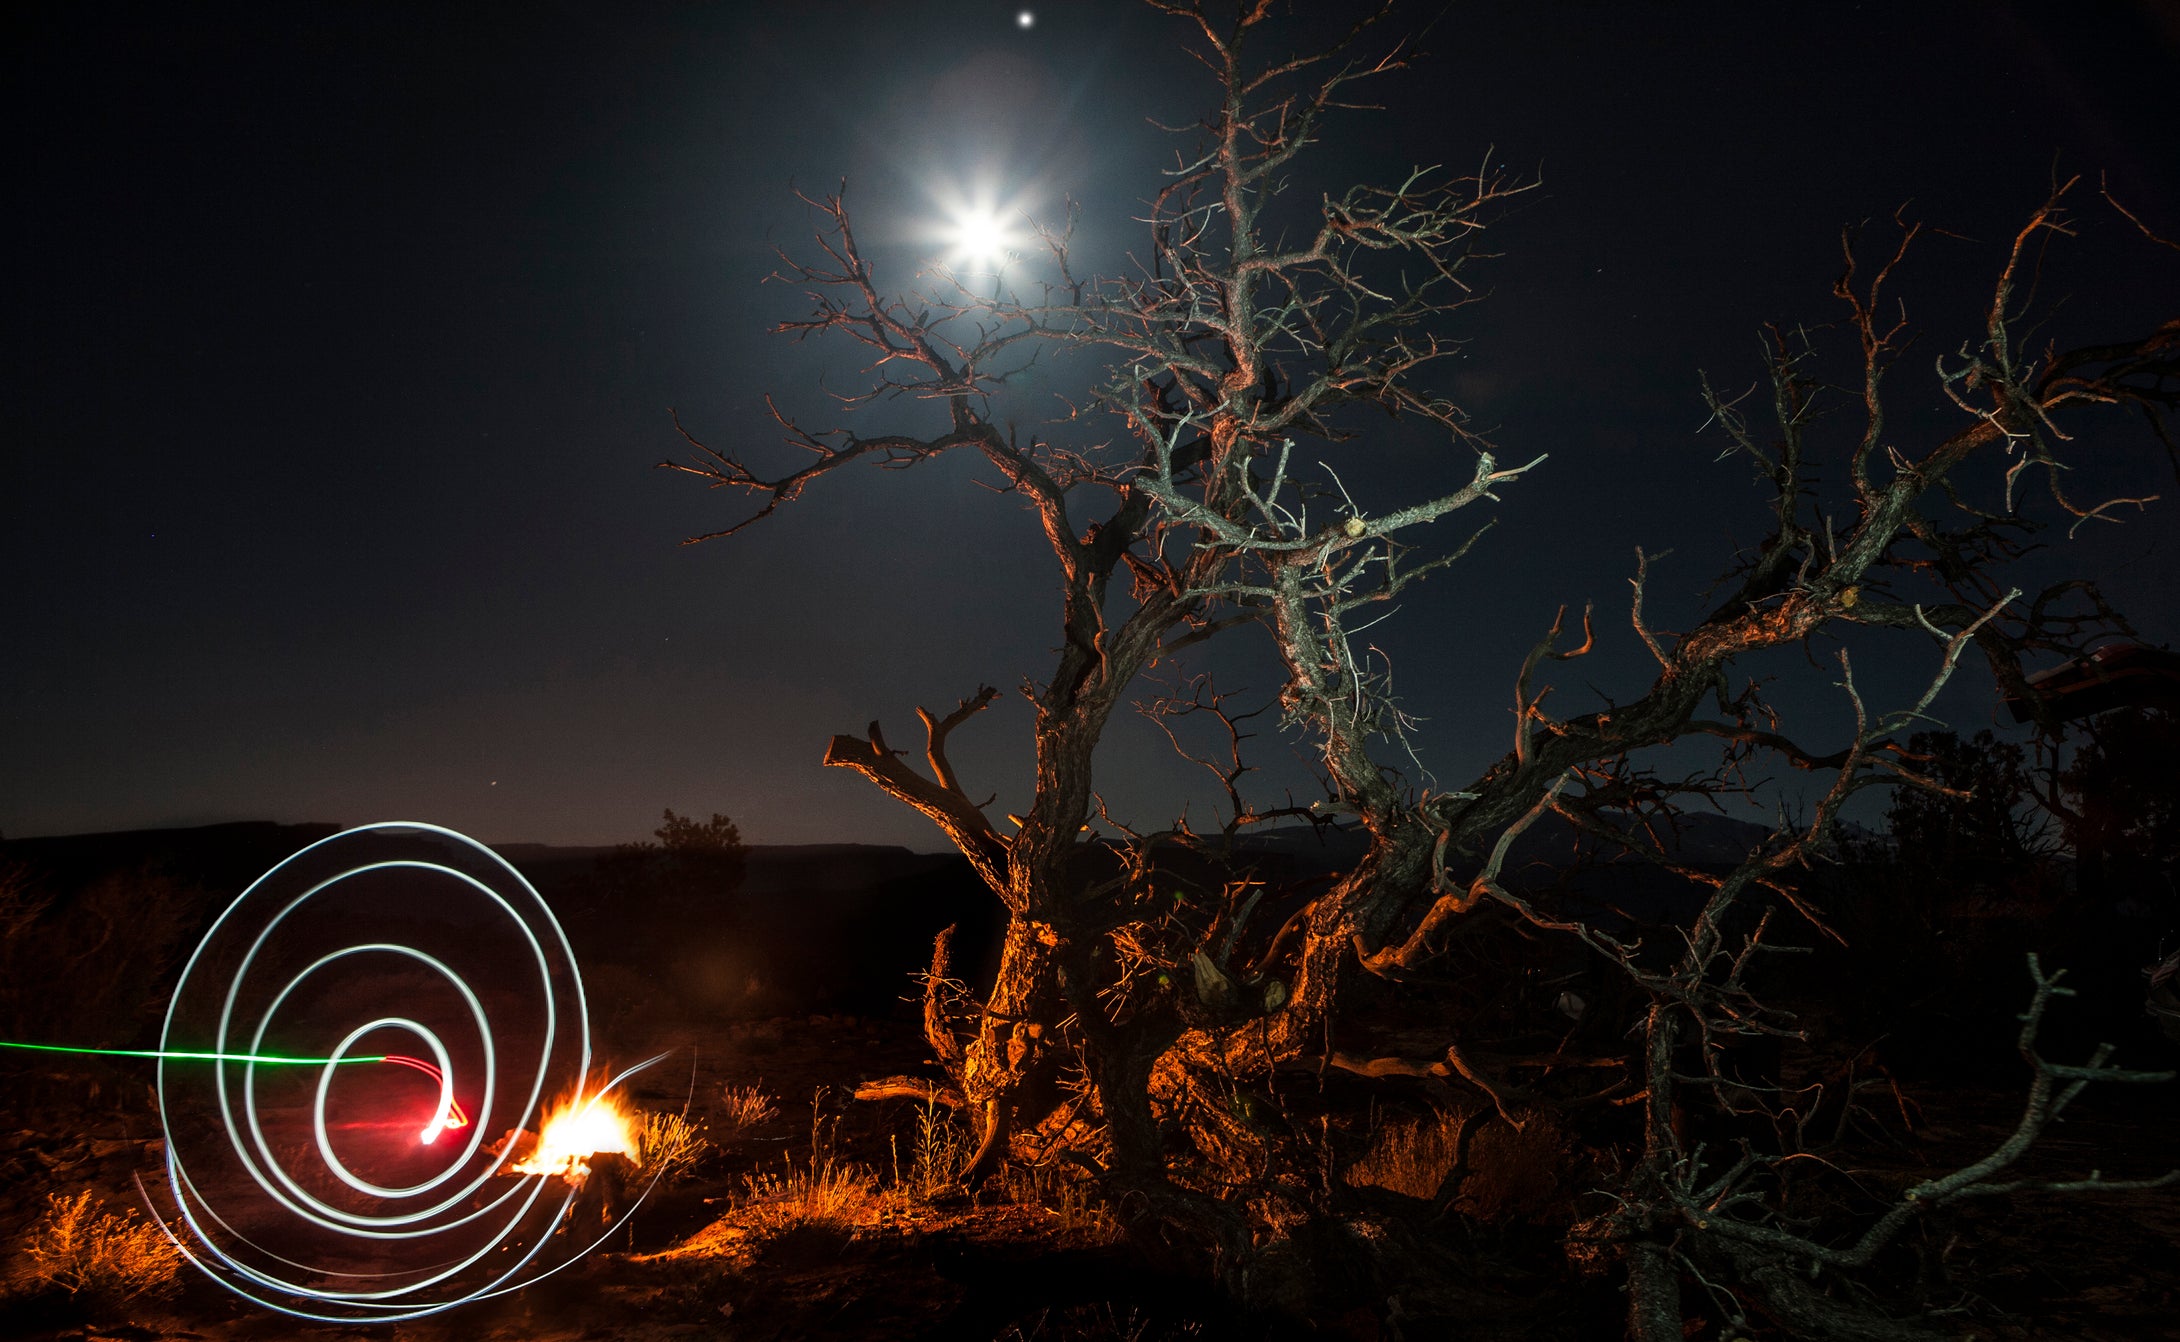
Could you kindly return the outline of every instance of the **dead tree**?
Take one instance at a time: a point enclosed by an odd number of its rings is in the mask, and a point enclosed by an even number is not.
[[[1854,731],[1831,784],[1805,825],[1779,832],[1713,885],[1683,935],[1683,953],[1658,968],[1646,962],[1642,947],[1579,921],[1553,916],[1489,878],[1479,881],[1483,895],[1514,910],[1531,925],[1580,940],[1639,986],[1649,1001],[1640,1029],[1641,1147],[1602,1227],[1626,1255],[1629,1284],[1629,1336],[1643,1342],[1683,1337],[1682,1274],[1701,1283],[1734,1327],[1749,1327],[1740,1291],[1798,1336],[1868,1342],[1935,1342],[1945,1335],[1820,1286],[1864,1268],[1913,1221],[1961,1199],[2034,1189],[2075,1194],[2166,1187],[2180,1182],[2180,1170],[2147,1180],[2110,1180],[2095,1171],[2078,1180],[1995,1180],[2089,1084],[2169,1082],[2174,1072],[2125,1070],[2111,1064],[2111,1045],[2100,1046],[2084,1065],[2055,1064],[2036,1045],[2049,1002],[2072,993],[2030,953],[2033,992],[2017,1044],[2032,1073],[2027,1101],[2016,1128],[1986,1156],[1964,1167],[1916,1183],[1859,1228],[1827,1237],[1783,1224],[1776,1192],[1781,1170],[1797,1159],[1826,1163],[1827,1145],[1811,1126],[1825,1099],[1822,1086],[1787,1088],[1730,1074],[1723,1061],[1732,1041],[1756,1036],[1803,1037],[1792,1015],[1761,1002],[1754,983],[1765,954],[1792,949],[1766,941],[1778,904],[1732,931],[1734,919],[1768,884],[1793,897],[1780,883],[1836,849],[1839,809],[1855,791],[1904,781],[1893,738],[1921,720],[1974,637],[2019,591],[2010,591],[1994,606],[1946,640],[1932,681],[1916,704],[1871,720],[1844,650],[1838,655],[1842,688],[1854,714]],[[1767,1117],[1785,1149],[1761,1150],[1745,1137],[1723,1152],[1689,1140],[1677,1115],[1695,1090],[1714,1109]],[[1662,865],[1673,862],[1640,827],[1615,826],[1594,810],[1568,810],[1567,817],[1616,847]]]
[[[1099,1165],[1116,1182],[1163,1185],[1162,1139],[1146,1093],[1148,1073],[1185,1026],[1183,993],[1140,993],[1146,938],[1161,961],[1208,927],[1163,923],[1155,936],[1136,912],[1146,873],[1101,868],[1084,834],[1095,804],[1092,751],[1143,668],[1259,614],[1226,590],[1234,552],[1198,541],[1208,523],[1239,523],[1262,506],[1261,472],[1296,438],[1341,436],[1334,419],[1347,407],[1371,406],[1437,423],[1458,443],[1467,437],[1458,408],[1421,388],[1417,375],[1453,351],[1443,319],[1472,299],[1460,275],[1495,203],[1524,186],[1488,167],[1466,178],[1420,169],[1403,182],[1299,203],[1283,194],[1295,161],[1361,86],[1404,65],[1399,44],[1371,49],[1387,9],[1370,12],[1337,42],[1298,56],[1263,48],[1268,5],[1220,21],[1198,5],[1157,3],[1188,26],[1221,97],[1154,200],[1140,273],[1099,280],[1074,275],[1064,228],[1042,234],[1052,278],[1037,297],[981,294],[944,272],[914,301],[889,295],[862,254],[841,195],[810,201],[822,218],[816,262],[788,260],[779,277],[808,293],[812,313],[778,328],[793,337],[845,337],[869,350],[871,382],[844,409],[905,396],[943,408],[944,428],[927,434],[819,430],[775,407],[788,441],[811,460],[779,475],[690,438],[696,458],[664,464],[761,500],[754,513],[696,541],[729,535],[770,513],[831,472],[864,460],[903,469],[952,451],[977,454],[1036,515],[1063,585],[1059,660],[1033,688],[1035,795],[1011,833],[992,821],[949,764],[947,740],[997,696],[983,687],[943,716],[923,712],[925,770],[909,765],[878,728],[833,738],[824,762],[854,770],[936,823],[1008,909],[998,982],[960,1039],[934,1002],[931,1045],[983,1127],[972,1183],[1007,1153],[1009,1137],[1060,1113],[1062,1065],[1079,1066],[1100,1123]],[[1097,400],[1120,434],[1108,444],[1062,442],[998,418],[1002,386],[1037,350],[1094,346],[1113,369]],[[1500,470],[1484,452],[1468,489],[1417,509],[1434,517],[1480,499],[1527,468]],[[1298,243],[1282,240],[1305,217]]]
[[[1328,1042],[1345,975],[1355,968],[1398,983],[1427,977],[1483,907],[1511,907],[1532,923],[1575,938],[1631,976],[1649,1000],[1637,1069],[1647,1122],[1620,1226],[1634,1286],[1631,1331],[1645,1339],[1679,1334],[1679,1276],[1693,1235],[1809,1336],[1910,1336],[1798,1284],[1793,1269],[1863,1265],[1901,1222],[1889,1213],[1851,1257],[1718,1210],[1742,1195],[1740,1180],[1763,1156],[1721,1173],[1681,1147],[1669,1118],[1693,1086],[1710,1086],[1714,1104],[1740,1093],[1715,1066],[1726,1035],[1795,1034],[1790,1019],[1761,1007],[1748,982],[1775,912],[1831,935],[1796,876],[1832,851],[1831,823],[1846,795],[1869,785],[1928,786],[1894,736],[1927,718],[1936,691],[1972,646],[2009,694],[2032,699],[2023,660],[2043,652],[2076,657],[2091,639],[2126,627],[2085,582],[2066,582],[2028,599],[1999,584],[2036,523],[2025,508],[2028,476],[2039,476],[2050,509],[2072,528],[2152,498],[2079,501],[2064,486],[2065,459],[2090,412],[2143,411],[2157,428],[2180,400],[2180,320],[2142,335],[2068,351],[2027,352],[2027,276],[2043,246],[2075,228],[2064,208],[2070,182],[2033,214],[2004,259],[1981,332],[1936,370],[1964,424],[1917,450],[1886,420],[1885,380],[1909,333],[1881,300],[1919,230],[1908,224],[1873,272],[1848,234],[1837,292],[1859,350],[1859,376],[1843,396],[1818,376],[1819,351],[1803,333],[1772,330],[1768,346],[1773,438],[1762,440],[1735,399],[1703,389],[1713,419],[1771,488],[1771,528],[1737,563],[1732,596],[1679,636],[1652,629],[1643,611],[1651,561],[1637,551],[1629,622],[1659,666],[1651,685],[1626,702],[1562,719],[1545,712],[1541,669],[1590,650],[1588,610],[1580,646],[1564,650],[1564,610],[1515,674],[1513,750],[1459,791],[1411,798],[1394,785],[1384,753],[1404,747],[1397,712],[1351,647],[1351,622],[1463,548],[1418,564],[1394,533],[1432,516],[1431,505],[1374,519],[1336,508],[1330,523],[1309,517],[1284,454],[1246,517],[1210,517],[1159,475],[1145,482],[1165,510],[1198,526],[1203,547],[1232,555],[1231,575],[1211,593],[1262,607],[1286,664],[1289,718],[1316,737],[1328,776],[1371,837],[1365,862],[1312,905],[1292,966],[1294,989],[1268,1029],[1196,1032],[1176,1044],[1196,1064],[1243,1070],[1309,1056],[1368,1075],[1435,1075],[1471,1085],[1503,1109],[1509,1079],[1477,1074],[1452,1038],[1442,1059],[1343,1057]],[[1580,919],[1549,916],[1499,882],[1510,840],[1552,813],[1611,850],[1659,865],[1710,891],[1676,962],[1661,966]],[[1892,630],[1942,645],[1941,670],[1919,704],[1869,722],[1842,653],[1840,665],[1858,725],[1847,749],[1820,753],[1796,743],[1751,683],[1735,688],[1734,663],[1763,649],[1804,645],[1844,625]],[[1810,824],[1780,832],[1723,878],[1677,860],[1660,836],[1684,806],[1727,793],[1757,760],[1836,776]],[[2030,1114],[1998,1164],[2016,1157],[2057,1105],[2088,1081],[2160,1079],[2110,1068],[2102,1053],[2084,1068],[2058,1068],[2033,1055],[2034,1024],[2023,1037],[2038,1077]],[[1719,743],[1719,769],[1708,776],[1665,780],[1642,767],[1642,752],[1691,737]],[[1858,423],[1832,458],[1844,488],[1824,495],[1817,425],[1822,401],[1857,401]],[[1766,912],[1736,949],[1728,949],[1727,914],[1760,902]],[[1945,1198],[1993,1190],[1986,1161],[1942,1187]],[[1706,1076],[1675,1072],[1685,1045],[1707,1061]],[[2037,971],[2036,1019],[2057,982]],[[1471,490],[1495,483],[1487,457]]]
[[[1405,64],[1399,44],[1364,55],[1387,11],[1373,11],[1339,41],[1296,57],[1267,50],[1268,4],[1219,20],[1205,6],[1150,0],[1185,24],[1221,95],[1154,200],[1139,273],[1108,279],[1074,274],[1065,227],[1043,233],[1049,279],[1035,296],[979,292],[940,271],[926,294],[894,298],[862,254],[840,194],[820,199],[816,260],[784,263],[812,310],[779,328],[794,337],[844,337],[869,350],[869,382],[844,411],[902,398],[936,408],[941,422],[925,433],[822,429],[775,407],[801,468],[768,473],[743,451],[708,448],[673,467],[758,500],[751,514],[698,541],[732,534],[857,461],[905,469],[952,451],[975,454],[1035,514],[1062,583],[1060,654],[1032,698],[1035,794],[1011,830],[996,824],[949,762],[947,743],[997,697],[982,687],[944,715],[922,711],[924,768],[912,766],[876,725],[831,740],[825,763],[854,770],[937,824],[1009,911],[998,978],[981,1002],[953,990],[941,937],[928,977],[925,1029],[945,1077],[877,1080],[865,1095],[915,1094],[965,1105],[982,1125],[972,1183],[1011,1154],[1083,1163],[1146,1222],[1191,1227],[1225,1267],[1247,1263],[1253,1236],[1229,1194],[1242,1185],[1336,1216],[1306,1132],[1246,1118],[1239,1081],[1297,1067],[1428,1079],[1476,1091],[1511,1120],[1524,1105],[1641,1100],[1644,1122],[1613,1237],[1633,1274],[1636,1335],[1656,1338],[1679,1308],[1681,1272],[1723,1260],[1783,1312],[1839,1320],[1793,1295],[1774,1268],[1832,1261],[1817,1240],[1782,1241],[1737,1202],[1742,1179],[1677,1147],[1670,1108],[1692,1093],[1743,1102],[1721,1074],[1675,1072],[1684,1053],[1712,1061],[1732,1035],[1794,1031],[1747,983],[1771,923],[1734,933],[1728,917],[1753,908],[1823,928],[1796,875],[1824,855],[1839,800],[1864,785],[1920,782],[1892,739],[1929,705],[1859,723],[1845,750],[1806,749],[1734,669],[1741,659],[1859,625],[1942,648],[1940,682],[1972,647],[2008,692],[2032,699],[2023,659],[2076,651],[2119,620],[2079,583],[2020,599],[2002,572],[2024,543],[2028,484],[2072,523],[2144,500],[2076,501],[2060,476],[2081,416],[2112,408],[2166,415],[2180,400],[2180,322],[2066,352],[2025,349],[2032,255],[2072,228],[2061,187],[2031,218],[2004,259],[1983,328],[1937,371],[1963,422],[1945,437],[1913,445],[1886,419],[1885,382],[1908,339],[1885,294],[1918,231],[1907,224],[1873,269],[1852,233],[1837,294],[1858,359],[1844,394],[1821,377],[1820,350],[1801,329],[1772,330],[1766,352],[1772,433],[1758,434],[1741,398],[1702,389],[1714,423],[1770,490],[1768,534],[1736,559],[1726,599],[1678,635],[1651,627],[1642,606],[1652,561],[1637,551],[1629,620],[1659,669],[1628,701],[1561,718],[1544,709],[1548,665],[1585,655],[1563,611],[1515,673],[1513,748],[1463,789],[1430,793],[1404,780],[1412,744],[1383,672],[1356,651],[1355,635],[1415,581],[1460,560],[1477,538],[1426,552],[1414,529],[1497,497],[1544,461],[1507,465],[1428,384],[1493,206],[1525,185],[1490,168],[1455,178],[1430,170],[1302,203],[1284,192],[1294,166],[1359,89]],[[1137,829],[1104,812],[1091,766],[1094,746],[1148,668],[1241,624],[1269,628],[1285,670],[1282,716],[1322,760],[1327,810],[1353,819],[1369,840],[1365,858],[1275,927],[1256,917],[1264,892],[1245,877],[1209,878],[1179,901],[1167,850],[1197,840],[1185,824]],[[1647,1002],[1622,1080],[1573,1098],[1515,1082],[1520,1058],[1486,1062],[1455,1033],[1433,1057],[1360,1055],[1337,1044],[1341,1006],[1358,980],[1404,984],[1444,973],[1448,948],[1493,910],[1557,931],[1620,968]],[[1511,842],[1549,814],[1706,890],[1681,958],[1660,962],[1601,929],[1540,907],[1502,879]],[[1681,864],[1656,834],[1764,759],[1835,780],[1813,822],[1781,831],[1725,877]],[[1469,457],[1461,487],[1372,517],[1359,510],[1314,446],[1348,437],[1361,406],[1421,419]],[[1056,349],[1099,351],[1112,372],[1096,399],[1115,437],[1066,441],[1010,422],[1006,383],[1032,356]],[[1644,752],[1693,737],[1718,743],[1718,773],[1668,781],[1644,766]],[[1246,804],[1240,760],[1217,766],[1233,829],[1303,811]],[[1821,442],[1819,406],[1844,399],[1858,414],[1836,451]],[[2118,1078],[2100,1057],[2078,1073],[2038,1066],[2039,1084]],[[1122,832],[1120,846],[1083,838],[1094,817]],[[1236,720],[1208,690],[1184,706]],[[1176,1137],[1197,1154],[1184,1174],[1166,1156]],[[1990,1167],[1946,1194],[1988,1191]],[[1087,409],[1059,431],[1087,432]]]

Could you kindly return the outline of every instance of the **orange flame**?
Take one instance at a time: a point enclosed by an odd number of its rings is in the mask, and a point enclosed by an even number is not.
[[[590,1175],[589,1156],[607,1153],[621,1154],[635,1160],[638,1155],[638,1125],[632,1114],[621,1106],[617,1097],[605,1094],[578,1098],[546,1114],[536,1148],[528,1158],[508,1167],[515,1174],[559,1176],[576,1183]]]

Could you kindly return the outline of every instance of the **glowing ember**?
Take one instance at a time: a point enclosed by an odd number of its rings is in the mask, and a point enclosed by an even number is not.
[[[585,1179],[591,1173],[588,1158],[594,1155],[612,1153],[637,1158],[637,1123],[611,1096],[601,1095],[573,1102],[547,1115],[536,1148],[530,1157],[509,1167],[512,1173],[567,1177],[571,1182]]]

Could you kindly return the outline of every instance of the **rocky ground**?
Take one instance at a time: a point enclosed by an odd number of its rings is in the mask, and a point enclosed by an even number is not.
[[[905,1022],[827,1014],[753,1021],[692,1049],[683,1041],[669,1061],[640,1079],[633,1098],[647,1109],[688,1112],[714,1142],[691,1173],[655,1190],[604,1245],[562,1273],[513,1295],[428,1319],[381,1327],[309,1324],[259,1310],[185,1269],[178,1294],[103,1309],[23,1285],[0,1309],[0,1337],[40,1339],[179,1339],[366,1338],[412,1342],[485,1338],[937,1338],[1215,1337],[1237,1335],[1213,1301],[1141,1273],[1103,1216],[1065,1186],[1018,1180],[971,1200],[956,1194],[925,1198],[890,1191],[914,1180],[921,1113],[913,1103],[858,1104],[849,1097],[855,1082],[877,1072],[913,1070],[922,1045]],[[51,1071],[0,1104],[0,1241],[22,1248],[54,1190],[91,1190],[117,1210],[140,1203],[139,1177],[156,1190],[163,1146],[145,1095]],[[878,1195],[857,1209],[854,1226],[790,1225],[749,1212],[751,1175],[808,1166],[814,1104],[824,1155],[869,1173]],[[727,1086],[757,1086],[780,1101],[778,1115],[741,1127],[720,1111]]]
[[[0,1337],[35,1339],[399,1339],[403,1342],[491,1339],[812,1338],[1045,1339],[1436,1336],[1386,1323],[1384,1308],[1300,1324],[1234,1319],[1207,1295],[1145,1275],[1100,1213],[1064,1186],[1017,1182],[979,1198],[875,1198],[850,1226],[782,1226],[750,1208],[749,1175],[808,1161],[813,1100],[832,1157],[873,1171],[880,1191],[895,1183],[896,1160],[913,1173],[919,1115],[912,1104],[859,1105],[844,1098],[859,1077],[913,1067],[921,1046],[905,1022],[827,1015],[751,1022],[698,1049],[692,1074],[686,1047],[636,1092],[644,1106],[689,1110],[718,1140],[689,1177],[656,1191],[606,1244],[565,1272],[513,1295],[411,1323],[377,1326],[310,1325],[250,1307],[193,1272],[182,1273],[179,1294],[100,1310],[52,1292],[19,1294],[0,1309]],[[1961,1337],[2006,1340],[2180,1338],[2180,1198],[2168,1190],[2087,1200],[2038,1195],[1990,1202],[1949,1218],[1915,1254],[1954,1283]],[[137,1177],[156,1178],[161,1146],[142,1096],[50,1072],[35,1110],[8,1102],[0,1152],[0,1236],[20,1246],[53,1189],[92,1189],[118,1208],[138,1201]],[[2180,1096],[2154,1093],[2087,1097],[2024,1167],[2031,1175],[2137,1177],[2180,1164]],[[1876,1188],[1906,1181],[1985,1151],[2010,1125],[2013,1097],[1978,1090],[1926,1089],[1911,1096],[1908,1134],[1851,1171]],[[1565,1269],[1504,1277],[1525,1284],[1490,1308],[1491,1326],[1467,1335],[1573,1339],[1612,1337],[1614,1304],[1607,1286],[1581,1286]],[[740,1130],[719,1110],[726,1086],[755,1084],[782,1100],[777,1117]]]
[[[657,1113],[686,1113],[711,1143],[689,1171],[658,1187],[604,1243],[559,1274],[507,1296],[413,1322],[365,1327],[308,1323],[253,1307],[189,1269],[170,1293],[108,1303],[37,1286],[24,1255],[53,1196],[89,1192],[116,1212],[158,1199],[162,1151],[147,1062],[104,1058],[4,1058],[0,1066],[0,1337],[48,1340],[493,1339],[965,1339],[971,1342],[1320,1338],[1599,1342],[1619,1336],[1620,1297],[1611,1274],[1584,1276],[1540,1206],[1584,1193],[1552,1185],[1556,1146],[1492,1130],[1477,1139],[1462,1186],[1438,1201],[1408,1196],[1394,1177],[1363,1190],[1381,1228],[1456,1247],[1472,1270],[1454,1314],[1401,1283],[1306,1318],[1241,1318],[1202,1288],[1149,1274],[1082,1186],[1057,1175],[1012,1175],[973,1199],[915,1189],[930,1116],[909,1102],[856,1103],[858,1081],[923,1070],[926,1050],[904,995],[931,929],[893,925],[845,961],[812,942],[779,954],[749,946],[713,965],[718,937],[691,935],[686,919],[654,927],[637,907],[568,898],[562,911],[591,978],[597,1042],[609,1063],[668,1055],[631,1084],[635,1103]],[[1970,1206],[1936,1218],[1887,1262],[1892,1286],[1921,1281],[1963,1339],[2180,1339],[2180,1189],[2083,1198],[2037,1193]],[[1875,1121],[1841,1156],[1840,1175],[1875,1198],[1988,1152],[2018,1117],[2022,1078],[2004,1070],[1932,1075],[1872,1101]],[[2092,1089],[2018,1169],[2031,1178],[2145,1177],[2180,1166],[2180,1086]],[[1341,1149],[1357,1153],[1431,1107],[1407,1080],[1366,1081],[1334,1073],[1325,1104]],[[835,1220],[799,1218],[766,1193],[813,1162],[868,1180]],[[779,1011],[783,967],[801,955],[804,976],[832,974],[861,986],[821,1010]],[[2147,1067],[2180,1063],[2180,1050],[2137,1032],[2121,1061]],[[772,1116],[738,1123],[728,1091],[756,1087],[777,1102]],[[911,864],[886,880],[936,882],[946,874]],[[783,898],[809,886],[760,873]],[[831,916],[844,934],[863,924],[842,905]],[[783,902],[767,915],[789,927],[802,910]],[[1375,1179],[1359,1161],[1345,1175],[1351,1185]],[[929,891],[903,886],[904,909]]]

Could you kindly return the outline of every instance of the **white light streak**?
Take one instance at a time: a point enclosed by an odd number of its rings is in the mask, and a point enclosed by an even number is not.
[[[159,1062],[158,1082],[168,1185],[186,1232],[175,1241],[201,1270],[244,1299],[296,1317],[329,1322],[412,1319],[519,1288],[576,1260],[594,1244],[542,1253],[577,1196],[573,1182],[510,1174],[516,1143],[487,1151],[489,1134],[537,1128],[547,1095],[574,1093],[590,1079],[592,1056],[585,993],[568,938],[536,890],[497,854],[466,836],[429,824],[386,822],[344,832],[305,848],[261,877],[216,919],[182,971],[162,1030],[162,1049],[198,1044],[217,1005],[213,1052],[251,1050],[323,1029],[328,1005],[419,995],[415,984],[438,984],[429,1000],[452,1004],[453,1043],[409,1007],[359,1011],[328,1050],[311,1100],[261,1093],[283,1067]],[[407,1036],[437,1066],[437,1102],[422,1139],[413,1124],[392,1125],[406,1141],[429,1151],[432,1172],[412,1182],[379,1183],[350,1167],[335,1137],[346,1127],[332,1115],[334,1089],[388,1078],[342,1057],[383,1054],[387,1035]],[[466,967],[399,939],[342,939],[338,931],[376,911],[373,894],[391,876],[426,885],[435,915],[456,921],[460,934],[441,933],[478,963]],[[437,1143],[459,1093],[476,1097],[465,1141]],[[307,1108],[309,1141],[278,1141]],[[646,1063],[615,1076],[593,1095],[607,1092]]]

